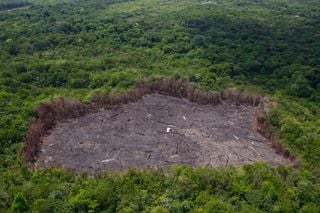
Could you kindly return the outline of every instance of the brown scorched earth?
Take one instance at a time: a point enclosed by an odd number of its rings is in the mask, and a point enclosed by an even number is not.
[[[105,169],[115,171],[120,171],[132,167],[143,168],[147,167],[158,168],[167,168],[174,164],[188,164],[195,167],[216,167],[230,165],[248,164],[257,161],[269,162],[273,165],[289,164],[289,160],[277,154],[271,146],[271,142],[266,139],[254,130],[253,125],[255,118],[254,112],[255,108],[251,106],[228,104],[222,104],[215,106],[192,103],[183,99],[156,94],[144,96],[141,100],[112,109],[102,109],[97,112],[81,117],[59,122],[52,130],[49,135],[44,138],[36,165],[42,167],[53,167],[58,166],[68,169],[90,173]]]

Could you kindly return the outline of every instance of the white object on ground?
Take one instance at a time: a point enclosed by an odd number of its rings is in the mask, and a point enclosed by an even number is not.
[[[116,159],[105,159],[107,160],[103,160],[100,162],[105,163],[115,160]]]
[[[228,124],[233,125],[234,125],[234,122],[228,121],[227,122]]]

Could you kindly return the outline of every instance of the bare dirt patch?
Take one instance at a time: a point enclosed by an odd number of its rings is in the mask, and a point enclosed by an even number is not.
[[[37,155],[37,166],[46,167],[59,166],[70,169],[91,173],[103,169],[118,171],[131,167],[137,167],[141,168],[148,167],[167,167],[173,164],[188,164],[194,166],[203,166],[216,167],[230,165],[251,163],[255,161],[265,161],[275,165],[290,164],[289,160],[280,155],[271,147],[272,143],[258,133],[253,126],[256,120],[256,106],[246,105],[233,103],[212,105],[207,105],[191,102],[186,99],[157,94],[147,94],[137,101],[121,105],[108,109],[100,109],[95,112],[86,115],[57,122],[47,135],[42,138],[42,144]]]

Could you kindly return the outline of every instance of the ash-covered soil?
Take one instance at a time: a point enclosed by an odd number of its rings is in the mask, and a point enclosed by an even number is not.
[[[215,167],[239,164],[247,164],[256,161],[266,161],[275,165],[288,164],[289,160],[277,154],[271,147],[271,142],[256,132],[253,127],[254,119],[254,107],[241,105],[240,106],[223,104],[215,106],[209,105],[202,105],[173,97],[154,94],[144,96],[140,101],[132,103],[110,110],[100,110],[96,113],[58,123],[48,136],[44,138],[36,166],[46,167],[59,166],[70,169],[92,173],[98,170],[104,169],[120,171],[130,167],[168,167],[173,164],[188,164],[194,166],[204,166]]]

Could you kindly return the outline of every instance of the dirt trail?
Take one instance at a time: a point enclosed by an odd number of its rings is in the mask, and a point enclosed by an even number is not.
[[[144,96],[141,100],[112,109],[106,110],[102,109],[95,113],[86,115],[82,117],[71,119],[58,123],[44,139],[38,158],[37,165],[42,167],[61,166],[65,168],[91,173],[103,169],[118,171],[131,167],[167,167],[173,164],[188,164],[194,166],[203,166],[216,167],[230,165],[251,163],[255,161],[266,161],[275,165],[288,164],[289,160],[277,154],[271,147],[271,142],[266,139],[256,132],[252,127],[255,118],[253,106],[238,105],[230,104],[226,105],[222,104],[214,106],[210,105],[202,105],[178,98],[156,94]]]

